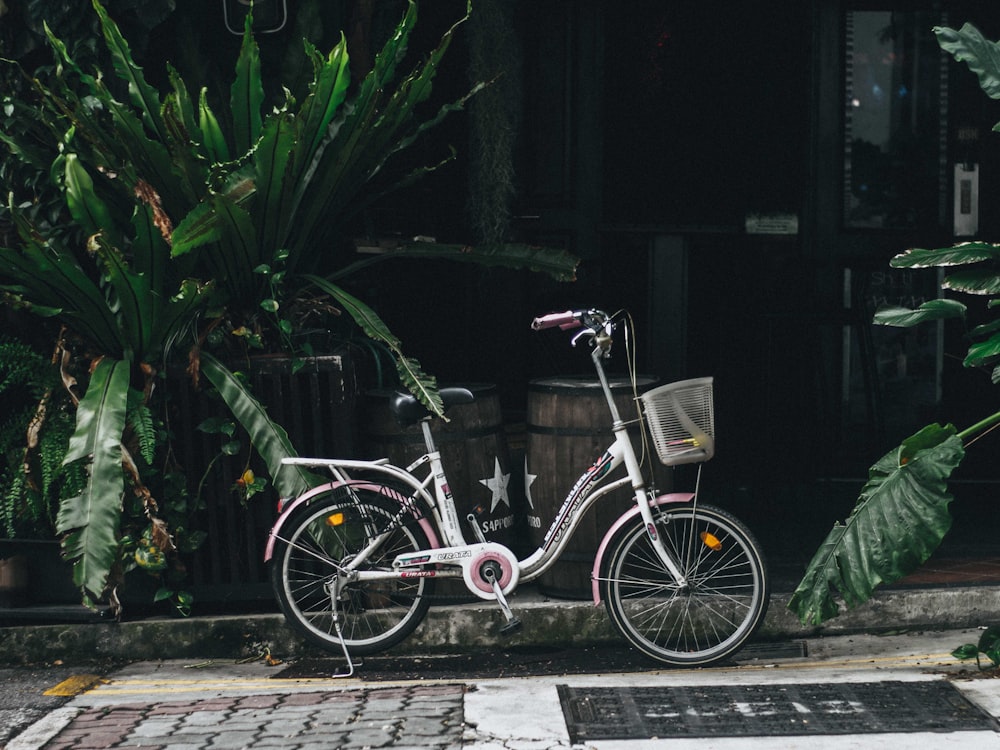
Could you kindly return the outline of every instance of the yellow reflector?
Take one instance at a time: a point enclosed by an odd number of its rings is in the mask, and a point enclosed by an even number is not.
[[[333,527],[338,526],[343,524],[345,520],[343,513],[337,512],[339,513],[334,513],[328,516],[326,520],[326,525]]]
[[[722,550],[722,544],[720,540],[712,534],[708,532],[701,532],[700,537],[703,543],[712,550],[717,552]]]

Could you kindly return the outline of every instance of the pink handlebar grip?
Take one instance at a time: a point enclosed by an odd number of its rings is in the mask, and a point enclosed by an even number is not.
[[[530,326],[534,330],[542,330],[558,326],[560,329],[565,330],[578,327],[582,325],[573,310],[557,313],[551,313],[535,318]]]

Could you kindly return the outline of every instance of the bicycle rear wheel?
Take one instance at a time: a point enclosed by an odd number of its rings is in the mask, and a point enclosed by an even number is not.
[[[332,594],[346,567],[364,549],[366,556],[360,570],[392,570],[392,561],[397,555],[429,548],[428,539],[411,511],[399,504],[403,497],[391,487],[367,484],[360,486],[347,485],[335,488],[298,511],[283,525],[272,555],[271,580],[280,608],[291,625],[309,641],[322,648],[340,652],[340,642],[335,629]],[[364,655],[387,649],[407,637],[423,619],[429,607],[433,580],[416,577],[351,582],[341,588],[336,604],[345,646],[353,654]],[[367,548],[379,534],[387,535],[373,550]]]
[[[633,646],[654,659],[676,666],[703,666],[724,660],[740,649],[763,622],[769,602],[769,586],[765,562],[755,539],[742,523],[722,509],[702,505],[695,507],[665,507],[654,510],[657,534],[688,580],[686,586],[680,588],[657,555],[640,515],[620,530],[611,542],[599,585],[613,624]]]

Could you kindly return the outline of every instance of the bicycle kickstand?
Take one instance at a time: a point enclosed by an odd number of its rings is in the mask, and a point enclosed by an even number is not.
[[[483,575],[491,586],[499,606],[505,618],[506,624],[500,628],[500,634],[506,636],[520,631],[523,626],[521,620],[514,615],[505,597],[498,579],[500,571],[496,563],[490,562],[483,571]],[[475,534],[480,542],[487,543],[485,537],[477,522],[475,514],[467,514],[467,519],[473,528]]]
[[[337,600],[336,585],[329,581],[326,585],[331,599],[332,622],[343,653],[347,664],[347,673],[335,673],[330,677],[335,678],[350,678],[355,672],[355,666],[345,642],[341,626],[341,614],[337,606]]]

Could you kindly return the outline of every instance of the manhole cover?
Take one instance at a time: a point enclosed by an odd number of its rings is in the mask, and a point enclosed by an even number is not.
[[[577,688],[558,685],[559,697],[572,743],[603,739],[646,739],[650,738],[858,734],[900,732],[943,732],[998,729],[996,720],[972,703],[947,681],[923,681],[915,682],[755,685],[691,687]]]

